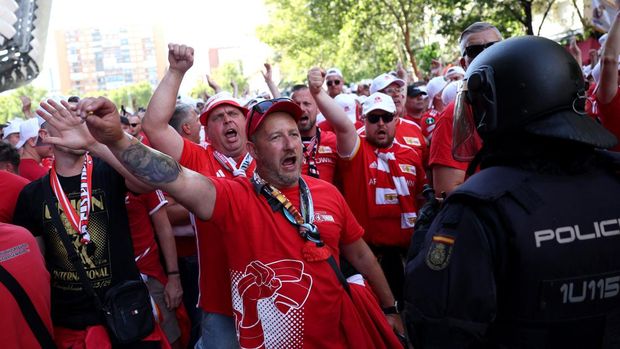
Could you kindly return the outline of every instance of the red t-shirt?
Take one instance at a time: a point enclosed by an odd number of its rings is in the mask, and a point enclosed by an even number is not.
[[[0,223],[0,261],[3,267],[13,276],[26,292],[48,331],[52,333],[52,326],[50,300],[50,276],[46,268],[44,259],[39,250],[38,244],[32,234],[24,228],[8,224]],[[0,333],[0,342],[4,348],[39,348],[40,346],[37,340],[23,316],[19,306],[10,292],[4,285],[0,283],[0,308],[2,312],[0,319],[0,325],[2,329]]]
[[[319,174],[319,178],[328,182],[333,183],[334,179],[334,175],[338,157],[337,152],[337,141],[335,133],[327,131],[322,131],[320,134],[320,140],[315,157],[315,161]],[[308,162],[304,153],[301,173],[307,175],[308,175]],[[304,146],[308,146],[309,141],[304,141]]]
[[[432,139],[432,135],[441,114],[437,110],[433,109],[429,109],[419,118],[415,118],[406,114],[405,119],[414,122],[420,126],[423,135],[428,143]]]
[[[348,178],[343,183],[343,189],[346,200],[353,213],[365,230],[364,238],[369,244],[384,246],[395,246],[408,247],[413,229],[401,229],[401,208],[399,204],[377,205],[374,196],[369,194],[369,186],[377,180],[373,177],[371,168],[377,168],[377,156],[375,152],[376,148],[369,143],[362,137],[359,141],[359,148],[352,158],[341,160],[343,178]],[[411,206],[416,207],[416,197],[422,190],[427,180],[419,155],[411,148],[394,142],[389,150],[393,151],[396,161],[402,167],[406,165],[412,166],[414,170],[403,171],[410,194],[410,198],[413,202]]]
[[[48,173],[49,169],[44,167],[33,159],[27,158],[25,159],[21,159],[18,170],[19,175],[31,181],[36,180],[44,176]]]
[[[166,276],[159,257],[159,249],[155,238],[155,234],[150,216],[167,204],[160,189],[155,191],[138,195],[129,192],[125,198],[135,258],[140,273],[147,275],[156,279],[164,285],[166,282]]]
[[[320,122],[317,126],[323,131],[335,132],[332,125],[327,120],[323,120],[325,121]],[[356,129],[357,130],[364,126],[364,124],[362,121],[358,120],[356,120],[354,124],[354,125]]]
[[[307,262],[301,254],[306,242],[300,236],[297,230],[280,211],[274,212],[264,197],[256,192],[251,182],[245,178],[229,179],[212,179],[216,189],[216,203],[210,222],[221,229],[228,254],[228,263],[230,270],[230,283],[237,326],[241,347],[254,347],[261,344],[251,340],[263,335],[265,348],[341,348],[358,347],[349,342],[351,332],[362,339],[365,334],[351,300],[338,280],[333,270],[326,261]],[[303,175],[311,193],[314,210],[314,221],[324,242],[330,249],[334,257],[338,262],[340,246],[359,240],[363,232],[337,189],[327,182]],[[281,191],[299,209],[299,186]],[[271,292],[264,291],[270,284]],[[263,291],[255,293],[262,285]],[[243,335],[250,332],[251,336]]]
[[[198,306],[205,311],[232,316],[232,304],[230,294],[230,276],[227,261],[226,251],[223,247],[222,234],[218,227],[207,221],[196,219],[197,239],[199,267],[199,288],[200,292]],[[198,145],[184,138],[184,145],[180,161],[181,165],[209,177],[220,177],[233,178],[233,174],[223,168],[213,155],[213,147],[206,144]],[[254,173],[255,165],[254,160],[246,171],[248,176]]]
[[[595,104],[593,107],[602,124],[606,129],[612,133],[618,138],[619,142],[617,145],[609,150],[616,151],[620,151],[620,86],[618,91],[612,100],[607,104],[603,104],[598,102],[594,94]]]
[[[433,137],[430,148],[429,166],[432,167],[437,165],[444,166],[466,171],[469,164],[468,162],[462,162],[455,160],[452,154],[453,123],[454,103],[450,103],[442,113],[433,133]]]
[[[20,192],[29,182],[28,180],[22,177],[0,169],[0,191],[2,199],[0,199],[0,222],[7,223],[12,223],[15,206]]]

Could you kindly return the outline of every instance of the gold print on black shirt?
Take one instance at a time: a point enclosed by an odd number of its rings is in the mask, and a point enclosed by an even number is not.
[[[68,234],[71,242],[81,259],[87,274],[94,288],[106,287],[110,285],[112,277],[111,273],[110,252],[108,241],[108,213],[105,206],[105,194],[102,190],[94,189],[92,196],[92,203],[88,226],[91,242],[85,245],[81,243],[78,234],[71,225],[66,215],[57,204],[56,208],[60,214],[60,218],[65,230]],[[51,222],[51,216],[47,204],[44,213],[46,221],[50,230],[45,235],[48,252],[56,256],[51,259],[57,262],[49,268],[52,278],[52,286],[60,289],[77,291],[83,289],[79,278],[69,259],[63,243]],[[79,211],[79,193],[72,193],[67,196],[73,208]]]

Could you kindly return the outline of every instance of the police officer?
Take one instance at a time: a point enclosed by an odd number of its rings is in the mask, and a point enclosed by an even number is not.
[[[584,113],[585,85],[579,65],[564,48],[552,41],[538,37],[517,37],[496,44],[482,52],[470,65],[455,108],[455,122],[453,152],[456,157],[479,164],[482,171],[471,177],[447,198],[444,206],[423,239],[421,250],[412,252],[416,257],[408,262],[406,270],[406,320],[415,348],[620,348],[620,176],[616,173],[619,161],[615,153],[603,151],[616,143],[616,138]],[[477,132],[484,142],[482,149],[474,149],[473,132]]]

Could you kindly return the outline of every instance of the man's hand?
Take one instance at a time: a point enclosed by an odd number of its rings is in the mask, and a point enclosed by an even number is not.
[[[400,60],[397,63],[396,69],[397,67],[396,72],[398,77],[408,83],[407,71],[404,68]]]
[[[215,81],[211,79],[211,77],[207,74],[206,76],[208,84],[214,91],[214,94],[221,92],[221,87]]]
[[[170,70],[177,72],[181,74],[184,74],[192,67],[194,59],[194,48],[185,45],[173,44],[168,44],[168,60],[170,64]]]
[[[167,283],[164,290],[164,294],[166,306],[169,310],[176,309],[179,305],[182,299],[183,292],[181,284],[179,275],[169,275]]]
[[[324,83],[325,77],[325,72],[321,68],[315,67],[310,69],[307,76],[308,82],[309,91],[314,95],[318,94],[322,91],[322,87]]]
[[[569,47],[569,51],[571,54],[575,59],[580,66],[581,66],[582,62],[582,54],[581,50],[577,44],[576,41],[575,36],[570,39]]]
[[[73,149],[79,150],[83,149],[87,150],[91,146],[97,142],[90,133],[83,119],[79,117],[75,111],[76,107],[63,100],[59,104],[50,98],[47,102],[40,102],[41,109],[35,112],[60,133],[59,137],[44,136],[43,141],[49,144],[61,145]]]
[[[389,323],[391,327],[400,339],[405,336],[405,332],[401,317],[399,314],[389,314],[391,315],[386,315],[387,322]]]
[[[266,83],[272,81],[272,69],[271,64],[267,63],[264,63],[265,71],[261,71],[262,74]]]
[[[92,98],[81,99],[76,107],[77,113],[81,118],[85,120],[90,132],[97,141],[109,146],[123,139],[126,135],[122,130],[120,123],[120,116],[116,107],[112,101],[104,97]]]

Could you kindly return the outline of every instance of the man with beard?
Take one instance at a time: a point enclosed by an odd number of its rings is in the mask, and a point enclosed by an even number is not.
[[[170,67],[151,98],[143,122],[143,128],[153,147],[169,155],[180,164],[205,176],[232,178],[239,176],[250,176],[254,172],[255,162],[246,149],[247,139],[245,133],[246,120],[245,115],[247,111],[229,93],[221,92],[208,99],[199,119],[205,128],[208,144],[197,144],[181,136],[169,123],[175,112],[178,91],[184,75],[193,66],[194,52],[192,48],[184,45],[170,44],[168,56]],[[199,218],[196,222],[200,277],[199,284],[200,293],[198,307],[203,311],[201,325],[201,338],[197,344],[198,348],[234,348],[239,346],[235,331],[229,285],[230,278],[225,249],[221,248],[222,234],[219,227]]]
[[[334,111],[328,108],[334,103],[325,103],[323,99],[327,98],[332,101],[331,97],[322,89],[320,96],[311,94],[306,85],[298,85],[293,88],[292,99],[301,109],[303,113],[298,123],[299,130],[302,137],[303,147],[303,158],[302,173],[333,183],[335,170],[338,157],[336,150],[336,136],[333,132],[327,131],[323,131],[316,125],[316,118],[320,108],[323,114]]]
[[[363,119],[365,123],[366,137],[358,136],[354,126],[343,113],[331,113],[325,114],[338,136],[338,152],[343,158],[341,170],[342,177],[348,179],[343,182],[343,194],[353,213],[365,230],[364,238],[378,257],[396,299],[400,300],[402,296],[403,274],[403,263],[401,257],[406,252],[416,219],[417,205],[416,198],[421,192],[426,179],[421,160],[417,153],[411,148],[394,141],[397,121],[396,114],[397,110],[392,97],[376,91],[363,104]],[[309,71],[308,78],[311,91],[318,89],[323,80],[319,68]]]
[[[246,130],[249,137],[248,148],[258,165],[251,179],[241,176],[234,179],[207,177],[182,167],[170,157],[149,148],[121,131],[116,107],[109,100],[101,98],[81,100],[77,110],[95,137],[106,144],[126,167],[145,182],[159,187],[169,193],[201,219],[208,220],[220,229],[227,254],[236,324],[240,345],[245,348],[301,347],[364,348],[386,348],[385,343],[371,337],[345,288],[346,281],[339,280],[337,262],[340,251],[368,280],[383,307],[393,306],[394,300],[374,256],[361,238],[363,231],[349,210],[343,198],[333,186],[324,181],[301,175],[302,144],[297,122],[302,113],[301,109],[290,100],[269,100],[256,104],[248,114]],[[403,331],[399,316],[392,314],[385,317],[398,331]],[[53,139],[61,144],[65,139]]]

